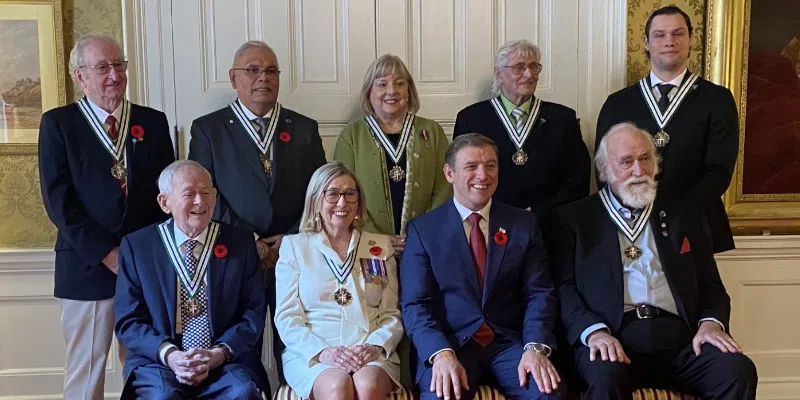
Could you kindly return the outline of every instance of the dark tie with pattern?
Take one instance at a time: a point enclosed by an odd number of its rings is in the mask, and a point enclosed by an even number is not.
[[[269,120],[269,118],[254,118],[253,121],[254,122],[259,126],[258,131],[259,136],[261,140],[263,140],[267,132],[267,127]]]
[[[113,115],[109,115],[105,122],[108,127],[107,133],[112,142],[116,144],[119,136],[117,129],[117,120]],[[127,198],[127,178],[118,179],[118,180],[124,194]],[[124,152],[122,158],[119,162],[124,165]],[[114,161],[115,166],[118,162]]]
[[[676,87],[675,85],[662,83],[656,85],[658,89],[661,96],[657,104],[662,114],[665,113],[671,102],[668,95],[672,89]]]
[[[472,226],[470,234],[470,245],[475,269],[478,276],[481,291],[483,290],[486,268],[486,257],[487,253],[485,236],[481,230],[479,223],[483,218],[479,213],[473,213],[469,215],[468,220]],[[485,321],[474,334],[473,339],[480,345],[485,347],[493,342],[495,334]]]
[[[192,348],[208,349],[212,346],[211,339],[211,332],[207,309],[207,301],[205,277],[202,277],[199,290],[194,300],[190,297],[188,290],[181,285],[181,318],[183,330],[182,345],[184,352]],[[197,272],[197,265],[198,261],[194,254],[194,249],[199,245],[198,241],[189,239],[185,243],[185,249],[184,260],[191,279]]]

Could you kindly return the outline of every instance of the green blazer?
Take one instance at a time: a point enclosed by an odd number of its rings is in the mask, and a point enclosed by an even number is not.
[[[448,141],[440,125],[431,120],[416,116],[412,126],[412,133],[406,149],[406,184],[400,231],[404,235],[406,223],[411,219],[435,208],[442,204],[452,196],[452,187],[445,179],[443,169]],[[362,186],[366,200],[367,219],[365,229],[370,232],[393,235],[395,230],[386,163],[385,152],[379,143],[372,134],[366,121],[362,118],[347,125],[339,136],[335,147],[334,160],[340,161],[357,176]]]

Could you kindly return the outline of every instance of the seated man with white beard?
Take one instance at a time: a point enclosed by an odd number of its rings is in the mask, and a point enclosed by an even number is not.
[[[675,390],[703,398],[755,399],[757,378],[756,369],[729,333],[730,300],[722,283],[714,259],[709,229],[702,212],[691,205],[656,199],[658,160],[651,135],[628,122],[612,126],[599,145],[595,161],[600,180],[608,184],[600,192],[558,209],[554,223],[552,262],[568,339],[574,347],[577,374],[588,399],[631,399],[633,389],[645,386]]]

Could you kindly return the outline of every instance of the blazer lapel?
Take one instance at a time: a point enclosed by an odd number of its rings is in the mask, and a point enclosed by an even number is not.
[[[614,281],[617,285],[615,292],[622,300],[624,287],[623,280],[623,269],[620,251],[618,228],[611,219],[601,202],[600,197],[596,195],[596,206],[600,210],[596,213],[591,213],[591,215],[599,215],[603,217],[596,219],[597,228],[593,240],[601,245],[599,247],[604,253],[604,257],[605,263],[611,271],[614,276]]]
[[[295,138],[294,123],[288,116],[287,112],[282,109],[279,116],[279,120],[273,141],[274,177],[274,183],[280,178],[283,182],[283,177],[288,177],[290,160],[290,152],[292,140],[299,140],[299,138]],[[289,133],[289,142],[284,142],[280,137],[283,132]]]
[[[231,137],[232,141],[239,150],[238,155],[234,153],[234,156],[240,156],[244,158],[264,185],[269,188],[270,186],[259,158],[257,150],[249,135],[241,124],[239,120],[233,113],[228,105],[225,111],[225,120],[221,121],[227,128],[226,130]]]
[[[168,315],[171,337],[175,337],[175,333],[177,306],[177,275],[174,268],[175,268],[168,254],[164,242],[158,234],[157,242],[152,249],[161,289]],[[167,226],[168,232],[173,232],[175,222],[171,220]]]
[[[523,146],[533,146],[537,140],[541,137],[546,129],[547,125],[547,120],[545,116],[545,106],[544,102],[541,103],[539,113],[536,117],[538,121],[535,121],[530,134],[526,142]]]
[[[682,316],[687,315],[680,300],[683,294],[678,292],[683,286],[677,284],[677,279],[684,275],[682,260],[678,257],[680,246],[683,238],[678,218],[673,218],[672,212],[670,212],[660,204],[656,202],[653,214],[651,216],[650,223],[657,249],[660,262],[677,307]],[[663,221],[667,226],[662,229],[661,224]],[[662,233],[666,228],[667,236]]]
[[[215,317],[219,313],[218,308],[224,301],[224,287],[226,271],[228,264],[227,258],[219,258],[213,255],[209,262],[208,271],[207,292],[209,295],[209,322],[214,337],[218,337],[221,333],[216,331],[214,323]],[[207,246],[215,246],[215,243],[208,243]]]
[[[485,304],[487,298],[499,273],[506,248],[507,248],[509,243],[502,245],[495,243],[493,236],[501,228],[505,229],[510,241],[513,235],[523,234],[520,232],[511,232],[512,222],[506,220],[505,215],[497,211],[496,203],[493,203],[490,212],[489,221],[486,272],[483,291],[482,304]]]
[[[452,200],[448,203],[449,211],[449,215],[443,226],[443,234],[446,239],[445,243],[450,243],[458,260],[457,264],[465,275],[473,288],[474,292],[477,296],[482,297],[477,275],[471,255],[471,249],[469,248],[461,217],[456,208]]]

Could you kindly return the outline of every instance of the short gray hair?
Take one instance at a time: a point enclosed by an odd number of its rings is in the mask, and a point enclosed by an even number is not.
[[[625,131],[632,131],[640,135],[645,138],[655,159],[655,174],[658,174],[661,158],[656,151],[656,148],[653,137],[650,133],[640,128],[632,122],[622,122],[612,126],[602,138],[595,154],[595,166],[599,181],[603,183],[607,183],[611,180],[609,168],[608,153],[608,147],[607,142],[614,136]]]
[[[122,46],[114,39],[108,36],[102,35],[85,35],[77,40],[70,52],[69,63],[69,68],[70,74],[75,80],[74,70],[81,67],[85,66],[85,48],[92,43],[97,41],[101,41],[109,43],[115,46],[119,53],[121,58],[125,58]]]
[[[170,194],[172,190],[172,184],[174,175],[178,172],[185,169],[190,169],[203,172],[213,183],[213,180],[209,172],[200,164],[192,160],[177,160],[168,165],[160,174],[158,178],[158,184],[159,192],[163,194]]]
[[[537,62],[541,63],[541,51],[537,46],[526,40],[515,40],[504,43],[498,50],[494,59],[494,66],[496,70],[505,66],[509,58],[533,55],[536,59]],[[493,74],[493,82],[491,90],[493,95],[497,96],[501,94],[501,84],[497,79],[495,74]]]
[[[237,60],[241,57],[244,52],[252,48],[257,48],[264,49],[268,51],[274,55],[276,59],[276,63],[278,64],[277,59],[277,55],[273,49],[263,41],[253,40],[246,42],[240,46],[237,50],[234,55],[232,64],[232,68],[235,68]],[[279,65],[275,66],[279,68]]]
[[[454,169],[455,167],[457,155],[460,150],[465,147],[491,147],[494,151],[496,156],[499,158],[499,152],[497,147],[493,140],[486,136],[476,133],[470,133],[458,136],[457,135],[448,146],[445,153],[446,163],[450,168]]]

